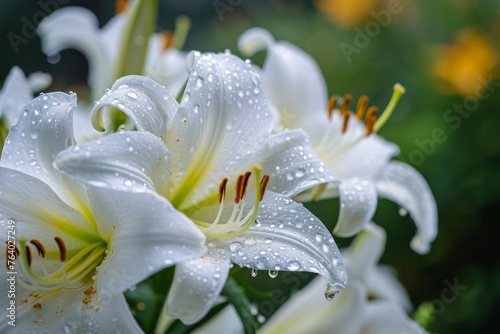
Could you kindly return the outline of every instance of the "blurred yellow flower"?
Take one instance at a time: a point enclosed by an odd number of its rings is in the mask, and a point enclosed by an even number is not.
[[[435,77],[441,79],[445,89],[458,93],[464,96],[474,94],[477,88],[485,78],[489,77],[489,75],[498,63],[499,56],[498,52],[491,43],[489,37],[485,34],[480,33],[471,28],[465,28],[458,36],[454,43],[438,49],[436,57],[432,65],[432,71]]]
[[[369,18],[370,12],[375,6],[375,0],[316,0],[315,4],[318,9],[326,14],[330,20],[334,23],[344,27],[351,27],[357,24],[365,22]]]

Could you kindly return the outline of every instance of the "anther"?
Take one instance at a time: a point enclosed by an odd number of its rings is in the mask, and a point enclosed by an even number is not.
[[[60,255],[60,261],[63,262],[66,260],[66,247],[62,239],[58,237],[55,237],[54,239],[56,242],[59,249]]]
[[[116,14],[120,14],[126,11],[126,10],[128,6],[128,1],[126,0],[117,0],[115,6],[115,10]]]
[[[28,266],[31,266],[32,257],[31,254],[31,250],[29,246],[27,244],[25,247],[27,256]]]
[[[174,34],[170,31],[164,31],[163,34],[163,51],[165,51],[171,47],[174,43]]]
[[[221,203],[225,198],[226,188],[228,180],[228,178],[224,178],[221,182],[219,186],[219,203]]]
[[[38,252],[38,255],[42,257],[43,258],[45,257],[46,251],[42,243],[39,241],[35,239],[33,239],[29,242],[35,246]]]
[[[330,97],[328,107],[328,119],[331,120],[333,115],[333,113],[336,103],[337,97],[334,95]]]
[[[341,131],[343,135],[346,131],[347,131],[349,118],[350,118],[350,113],[347,112],[343,114],[343,123],[342,129]]]
[[[368,109],[367,114],[365,119],[365,123],[366,131],[365,135],[368,136],[373,133],[374,127],[376,120],[376,113],[378,112],[378,108],[375,106],[373,106]]]
[[[249,171],[248,171],[244,174],[243,187],[242,185],[242,190],[240,198],[241,201],[243,199],[246,193],[246,190],[248,185],[249,179],[252,173]]]
[[[263,197],[264,197],[265,191],[269,181],[270,177],[268,174],[265,174],[262,179],[260,185],[261,193],[260,197],[260,201],[262,201]]]
[[[347,111],[348,106],[352,99],[352,95],[351,94],[347,94],[345,95],[344,96],[343,101],[339,108],[340,114],[342,115],[348,111],[348,109]]]
[[[240,174],[236,182],[235,189],[235,203],[238,204],[241,198],[241,193],[244,179],[244,175],[242,175]]]
[[[357,120],[361,120],[363,118],[368,102],[369,99],[368,98],[365,94],[358,99],[357,109],[356,112],[356,116]]]

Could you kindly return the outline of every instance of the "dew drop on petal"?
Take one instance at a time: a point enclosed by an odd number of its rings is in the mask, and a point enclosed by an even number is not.
[[[252,269],[251,274],[252,277],[256,277],[257,275],[257,269]]]
[[[137,99],[137,97],[138,97],[136,93],[132,91],[128,91],[126,95],[131,98],[133,99]]]
[[[335,290],[331,288],[330,284],[327,283],[326,290],[324,294],[327,301],[332,301],[337,293],[338,293],[338,290]]]
[[[405,208],[401,207],[400,207],[398,212],[400,216],[404,217],[405,216],[408,214],[407,210]]]
[[[276,278],[278,275],[278,271],[270,270],[268,273],[270,278]]]

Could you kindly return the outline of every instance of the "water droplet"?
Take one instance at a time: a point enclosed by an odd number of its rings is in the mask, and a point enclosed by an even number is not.
[[[197,114],[199,113],[200,107],[197,103],[194,107],[194,113]]]
[[[138,97],[136,93],[132,91],[128,91],[126,95],[133,99],[137,99],[137,97]]]
[[[257,269],[252,269],[251,274],[252,277],[256,277],[257,275]]]
[[[204,79],[200,77],[198,77],[196,81],[196,86],[197,88],[201,88],[202,87],[204,83]]]
[[[327,283],[326,290],[324,294],[327,301],[332,301],[337,293],[340,291],[336,290],[333,290],[330,285],[330,284]]]
[[[287,268],[290,271],[295,271],[301,268],[301,266],[299,262],[297,261],[290,261],[287,265],[286,269]]]
[[[278,275],[278,271],[276,271],[270,270],[268,273],[270,278],[276,278]]]
[[[408,213],[406,209],[402,207],[400,207],[398,213],[399,211],[399,215],[404,217],[404,215],[405,217]]]
[[[131,285],[133,286],[130,286],[128,290],[131,291],[135,291],[136,290],[136,286],[135,285]]]
[[[124,183],[125,186],[129,187],[133,185],[133,184],[132,180],[125,180]]]
[[[231,251],[236,251],[242,247],[242,243],[237,241],[232,243],[231,243],[229,247]]]

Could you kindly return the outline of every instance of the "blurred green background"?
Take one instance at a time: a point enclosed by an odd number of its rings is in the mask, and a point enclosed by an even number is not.
[[[388,236],[387,247],[382,262],[394,267],[416,307],[427,301],[435,306],[429,330],[438,333],[496,333],[500,302],[499,220],[500,194],[500,0],[389,1],[357,0],[286,1],[282,0],[159,0],[158,31],[172,29],[177,15],[185,15],[191,19],[192,25],[184,50],[219,51],[230,49],[237,54],[236,43],[239,35],[248,28],[258,26],[268,29],[278,40],[286,40],[299,46],[317,60],[327,81],[330,95],[352,93],[355,99],[364,94],[370,97],[372,104],[384,107],[389,99],[394,82],[402,83],[407,91],[393,116],[379,134],[400,146],[401,152],[399,159],[411,164],[424,175],[435,195],[439,212],[439,234],[429,254],[421,257],[409,249],[409,242],[416,229],[408,216],[401,217],[395,204],[381,199],[374,220],[386,229]],[[56,64],[49,63],[40,48],[40,39],[35,35],[15,53],[7,37],[8,32],[21,33],[25,16],[29,21],[41,9],[35,0],[2,1],[0,8],[0,46],[1,50],[0,81],[4,79],[12,66],[19,65],[27,74],[39,70],[53,74],[54,80],[49,90],[79,91],[79,98],[86,99],[85,88],[88,68],[85,58],[75,50],[63,50],[61,60]],[[263,273],[253,278],[248,271],[235,269],[233,275],[256,291],[246,291],[265,317],[270,315],[264,299],[277,289],[287,294],[310,279],[309,275],[281,276],[273,280]],[[83,6],[95,11],[102,26],[114,15],[115,5],[114,1],[67,1],[67,5]],[[309,208],[331,227],[335,224],[338,211],[338,200],[308,204]],[[467,287],[458,292],[450,303],[443,303],[442,293],[447,287],[447,282],[454,282]],[[397,6],[400,10],[381,23],[375,18],[390,6]],[[255,63],[262,64],[265,55],[261,53],[252,58]],[[478,90],[491,95],[483,100],[477,99]],[[336,239],[339,247],[347,246],[350,240]],[[140,300],[141,294],[132,292],[130,300]],[[433,130],[443,133],[438,140],[433,139]],[[361,41],[360,30],[369,37]],[[486,87],[478,77],[490,82]],[[452,111],[462,106],[463,112]]]

